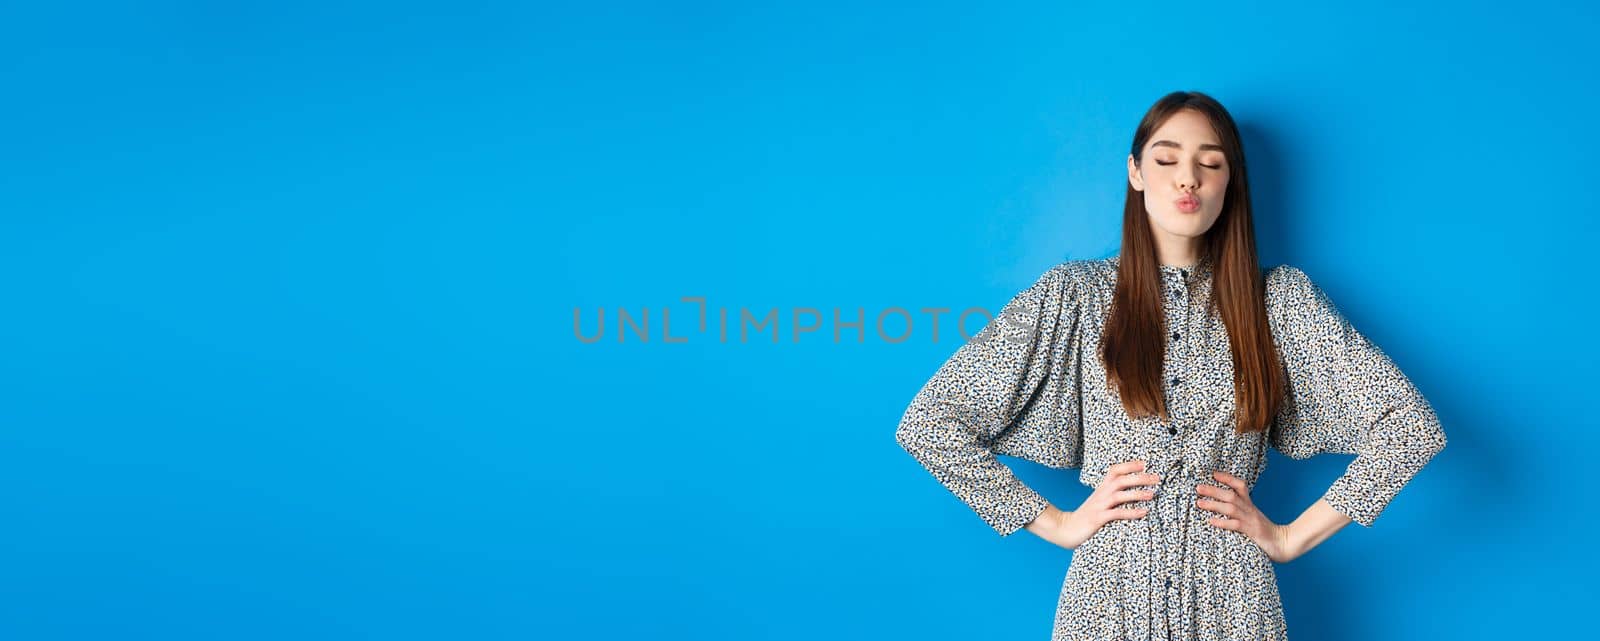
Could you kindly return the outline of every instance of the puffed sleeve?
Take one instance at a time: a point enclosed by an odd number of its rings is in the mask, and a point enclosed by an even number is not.
[[[1047,505],[1047,500],[1019,479],[995,454],[1015,456],[1056,468],[1081,467],[1082,452],[1079,396],[1075,371],[1064,356],[1070,332],[1076,327],[1077,286],[1063,263],[1044,273],[1034,284],[1013,297],[984,329],[961,346],[918,391],[903,414],[897,430],[898,443],[1001,536],[1012,534],[1039,515]]]
[[[1268,434],[1271,446],[1291,458],[1304,459],[1322,453],[1356,454],[1355,459],[1322,497],[1330,506],[1368,528],[1402,488],[1445,446],[1446,438],[1433,407],[1387,355],[1352,326],[1331,301],[1325,292],[1300,269],[1283,264],[1268,273],[1267,291],[1272,295],[1271,314],[1272,332],[1287,368],[1289,393]]]

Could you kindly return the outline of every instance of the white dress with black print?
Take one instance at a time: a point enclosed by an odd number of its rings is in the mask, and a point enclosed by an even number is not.
[[[1107,379],[1099,345],[1117,277],[1117,257],[1060,262],[1018,295],[976,336],[958,349],[912,399],[897,429],[897,441],[941,483],[1003,537],[1017,531],[1043,511],[1047,500],[1022,482],[996,455],[1005,454],[1059,469],[1080,468],[1079,482],[1094,489],[1113,465],[1138,458],[1161,477],[1154,499],[1123,504],[1150,509],[1144,517],[1111,520],[1073,551],[1055,615],[1052,641],[1286,639],[1286,630],[1273,561],[1246,535],[1207,523],[1219,514],[1195,504],[1197,482],[1225,488],[1210,472],[1225,471],[1253,486],[1265,466],[1267,446],[1297,460],[1323,453],[1355,454],[1355,459],[1322,497],[1328,505],[1368,528],[1391,500],[1444,446],[1446,440],[1433,408],[1385,353],[1356,330],[1302,270],[1284,264],[1263,272],[1270,330],[1287,370],[1289,393],[1269,430],[1236,435],[1232,360],[1228,336],[1219,314],[1205,305],[1212,287],[1212,264],[1205,260],[1188,269],[1161,265],[1167,343],[1162,381],[1172,421],[1129,417]]]

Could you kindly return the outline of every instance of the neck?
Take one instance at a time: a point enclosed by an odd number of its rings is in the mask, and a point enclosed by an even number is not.
[[[1197,264],[1201,253],[1201,238],[1165,234],[1161,229],[1152,229],[1158,262],[1163,265],[1174,267],[1189,267]]]
[[[1158,248],[1157,257],[1160,264],[1173,267],[1192,267],[1199,263],[1200,253],[1198,247],[1192,245],[1174,249]]]

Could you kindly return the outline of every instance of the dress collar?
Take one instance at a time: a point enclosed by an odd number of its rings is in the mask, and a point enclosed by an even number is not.
[[[1160,272],[1164,277],[1170,276],[1186,280],[1192,278],[1198,277],[1202,278],[1211,274],[1214,264],[1210,257],[1202,257],[1196,264],[1189,266],[1173,266],[1158,264]],[[1112,268],[1118,267],[1120,255],[1109,258]]]

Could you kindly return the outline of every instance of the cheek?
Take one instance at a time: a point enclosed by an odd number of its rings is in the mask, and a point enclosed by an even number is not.
[[[1219,220],[1222,212],[1222,208],[1219,204],[1215,209],[1209,212],[1207,217],[1204,222],[1204,225],[1209,228],[1211,226],[1218,220]]]
[[[1214,191],[1206,196],[1206,202],[1209,207],[1214,207],[1216,211],[1220,211],[1226,196],[1226,183],[1219,185]]]

